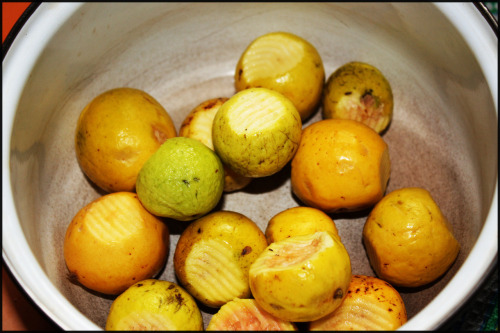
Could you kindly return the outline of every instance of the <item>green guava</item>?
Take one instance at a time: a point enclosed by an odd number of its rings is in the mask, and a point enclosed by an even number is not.
[[[202,143],[194,139],[183,137],[175,137],[166,140],[160,147],[145,163],[139,173],[136,184],[136,192],[144,207],[153,214],[182,221],[188,221],[196,219],[211,211],[217,204],[222,196],[224,184],[224,169],[220,159],[212,150]]]
[[[269,176],[279,171],[292,159],[298,148],[302,132],[302,121],[299,113],[291,101],[281,93],[265,88],[249,88],[235,94],[221,106],[214,119],[212,131],[212,139],[215,150],[222,161],[237,173],[243,176],[255,178]]]

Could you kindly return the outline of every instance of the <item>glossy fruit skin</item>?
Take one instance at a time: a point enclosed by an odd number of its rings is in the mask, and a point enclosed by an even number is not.
[[[157,217],[149,213],[141,204],[135,193],[127,192],[115,192],[101,197],[93,201],[81,209],[75,216],[67,228],[64,241],[64,258],[70,274],[70,278],[75,279],[87,288],[104,294],[115,295],[122,292],[137,281],[153,277],[163,268],[167,259],[169,244],[169,231],[167,225]]]
[[[375,277],[362,275],[353,275],[347,292],[347,296],[339,307],[334,311],[328,315],[317,320],[309,323],[309,330],[314,331],[342,331],[346,330],[369,331],[381,331],[396,330],[407,322],[407,315],[405,305],[401,296],[397,290],[388,283]]]
[[[358,121],[338,119],[325,119],[311,124],[304,129],[299,147],[296,154],[291,163],[291,181],[293,193],[308,206],[323,210],[328,213],[347,211],[359,211],[370,207],[377,203],[384,195],[390,175],[391,166],[388,146],[381,136],[372,129]]]
[[[158,216],[165,217],[181,221],[190,221],[209,213],[217,204],[222,196],[224,183],[224,168],[218,156],[209,148],[197,140],[184,137],[175,137],[167,140],[145,163],[138,174],[136,186],[136,191],[141,202],[147,210]]]
[[[92,182],[107,192],[128,191],[134,191],[138,172],[146,161],[160,146],[167,139],[176,136],[176,129],[168,113],[159,102],[147,93],[138,89],[128,88],[117,88],[106,91],[94,98],[82,111],[77,122],[75,137],[75,148],[78,161],[83,171]]]
[[[300,116],[292,102],[281,94],[266,88],[250,88],[237,93],[221,106],[214,119],[212,133],[213,144],[216,152],[221,159],[223,163],[242,176],[258,178],[273,175],[279,171],[293,158],[299,144],[302,131],[302,124]]]
[[[248,272],[250,266],[267,246],[267,242],[263,233],[253,221],[242,214],[231,211],[218,211],[207,215],[193,222],[184,230],[179,239],[174,254],[174,267],[176,275],[183,286],[199,301],[209,307],[219,307],[235,298],[251,298],[250,288],[248,284]]]
[[[378,133],[383,132],[387,127],[392,119],[394,102],[391,86],[380,70],[370,64],[359,62],[350,62],[338,68],[328,79],[325,85],[322,101],[322,111],[324,119],[350,119],[359,121],[372,128]]]
[[[393,191],[385,196],[373,209],[368,217],[363,230],[363,240],[370,262],[378,277],[396,286],[407,287],[417,287],[425,285],[435,280],[445,273],[455,260],[460,249],[460,245],[453,235],[452,227],[429,192],[423,188],[413,187],[408,187]]]
[[[293,331],[297,331],[298,330],[295,324],[275,317],[263,310],[254,299],[241,299],[237,298],[223,305],[216,314],[213,315],[207,327],[206,331]]]
[[[193,138],[203,143],[212,150],[214,150],[212,139],[212,132],[213,120],[221,105],[226,102],[229,98],[214,98],[205,101],[196,106],[186,117],[181,125],[179,132],[179,136]],[[232,192],[243,189],[245,187],[251,182],[252,178],[241,176],[225,165],[224,166],[224,192]]]
[[[123,331],[134,330],[145,330],[164,331],[168,330],[181,331],[203,331],[203,321],[201,313],[194,299],[180,286],[172,282],[153,279],[149,279],[140,281],[130,287],[113,301],[106,322],[105,330],[119,330]]]
[[[265,233],[268,244],[286,239],[295,236],[311,234],[320,231],[328,231],[340,238],[335,224],[331,217],[322,211],[315,208],[302,206],[296,206],[280,212],[271,218],[266,228]]]
[[[313,234],[291,237],[279,242],[271,243],[252,265],[249,273],[251,290],[255,299],[264,310],[285,321],[298,322],[306,322],[318,319],[334,311],[342,302],[346,295],[347,289],[351,279],[351,267],[349,255],[338,237],[326,231],[322,231]]]
[[[325,73],[322,60],[316,48],[306,40],[296,35],[285,32],[273,32],[261,36],[252,41],[239,59],[234,76],[236,90],[239,91],[250,88],[263,87],[279,92],[291,100],[297,109],[303,121],[311,116],[317,109],[320,103],[325,77]]]

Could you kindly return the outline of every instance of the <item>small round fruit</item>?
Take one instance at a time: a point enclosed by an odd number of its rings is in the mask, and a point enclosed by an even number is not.
[[[279,213],[272,217],[268,223],[265,233],[268,244],[295,236],[311,234],[320,231],[328,231],[340,238],[338,231],[334,222],[327,214],[322,211],[315,208],[299,206],[290,208]]]
[[[292,101],[299,113],[303,121],[315,112],[321,101],[321,96],[325,79],[325,73],[322,60],[316,48],[306,40],[293,34],[284,32],[273,32],[258,37],[248,46],[239,59],[234,75],[236,91],[240,91],[249,88],[261,87],[270,89],[279,92]]]
[[[393,191],[385,196],[373,209],[368,217],[363,230],[363,239],[370,262],[378,277],[396,286],[407,287],[418,287],[429,283],[435,280],[445,273],[455,260],[460,249],[460,245],[453,235],[451,226],[427,190],[416,187],[408,187]]]
[[[179,136],[193,138],[203,143],[212,150],[214,150],[212,139],[212,127],[214,118],[221,105],[229,99],[227,98],[215,98],[203,102],[196,107],[190,112],[181,125],[179,133]],[[224,166],[224,192],[232,192],[244,188],[251,182],[252,178],[239,175],[226,166]]]
[[[302,202],[309,206],[320,209],[328,213],[343,211],[356,211],[371,207],[383,197],[390,175],[390,162],[388,146],[379,134],[367,126],[357,121],[336,119],[326,119],[313,123],[304,129],[299,147],[291,165],[291,178],[292,190]]]
[[[359,121],[370,127],[379,133],[386,129],[392,119],[393,109],[393,98],[391,86],[382,73],[375,66],[360,62],[350,62],[337,69],[328,79],[325,85],[323,99],[323,116],[326,120],[330,118],[337,119],[349,119]]]
[[[251,266],[249,273],[250,288],[257,303],[266,311],[282,320],[294,322],[306,322],[318,319],[334,311],[342,302],[345,297],[351,278],[351,267],[349,255],[338,237],[326,231],[322,231],[312,234],[292,237],[269,245]]]
[[[407,315],[405,305],[399,293],[388,283],[375,277],[360,275],[353,275],[347,292],[347,296],[339,307],[335,311],[328,315],[315,321],[309,323],[309,330],[314,331],[343,331],[347,330],[364,331],[383,331],[396,330],[407,322]]]
[[[166,217],[182,221],[189,221],[198,218],[212,210],[217,204],[222,196],[224,183],[224,173],[223,166],[218,156],[209,147],[194,139],[183,137],[175,137],[167,140],[150,158],[141,169],[137,178],[136,191],[143,205],[152,213],[158,216]]]
[[[290,322],[279,319],[268,313],[261,308],[254,299],[241,299],[237,298],[223,305],[216,314],[213,315],[207,327],[206,331],[296,331],[298,330],[295,324]]]
[[[262,177],[269,176],[281,170],[293,157],[299,144],[302,131],[302,124],[299,113],[291,102],[280,93],[264,88],[251,88],[237,93],[221,106],[214,119],[212,136],[215,150],[223,162],[237,173],[247,177]]]
[[[138,281],[155,276],[163,267],[166,261],[169,245],[169,234],[168,227],[159,219],[147,211],[141,204],[135,193],[127,192],[116,192],[101,197],[88,204],[78,212],[69,225],[66,232],[64,242],[64,258],[70,274],[70,278],[75,278],[84,286],[92,290],[106,294],[115,295],[120,293]]]
[[[236,298],[247,298],[251,297],[250,289],[248,283],[248,271],[250,266],[266,247],[267,243],[264,234],[254,222],[242,214],[230,211],[217,211],[192,222],[184,231],[179,238],[174,255],[174,270],[182,285],[197,299],[202,303],[210,307],[218,307]]]
[[[82,169],[92,182],[107,192],[128,191],[134,191],[138,172],[146,161],[160,146],[167,139],[176,136],[176,131],[173,123],[168,113],[152,96],[141,90],[130,88],[117,88],[105,92],[96,97],[84,108],[79,117],[76,130],[75,141],[75,146],[77,158]]]
[[[136,283],[129,288],[115,299],[112,304],[107,319],[105,329],[109,331],[114,330],[127,331],[131,330],[150,331],[203,331],[203,321],[201,313],[194,299],[183,288],[172,282],[153,279],[148,279]]]

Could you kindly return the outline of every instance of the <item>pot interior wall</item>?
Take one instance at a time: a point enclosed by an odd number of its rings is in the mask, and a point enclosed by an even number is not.
[[[88,3],[81,7],[54,36],[39,59],[27,84],[18,108],[12,138],[11,151],[12,187],[23,230],[36,257],[52,281],[75,307],[103,328],[112,298],[96,294],[68,281],[62,249],[66,228],[75,214],[90,201],[104,194],[85,177],[78,165],[74,151],[74,132],[79,113],[92,98],[108,89],[126,86],[145,90],[157,99],[171,115],[178,129],[189,111],[204,100],[215,97],[230,97],[234,92],[232,75],[241,53],[254,38],[271,31],[288,31],[303,37],[315,45],[322,57],[327,77],[339,66],[353,60],[367,62],[379,68],[391,83],[395,101],[393,122],[383,137],[389,146],[393,170],[387,192],[403,187],[416,186],[428,189],[451,223],[461,246],[459,257],[447,274],[433,284],[416,290],[400,289],[410,318],[428,304],[455,274],[474,245],[489,209],[496,177],[496,117],[490,93],[473,54],[455,29],[432,4],[416,4],[258,3],[212,3],[180,4]],[[263,179],[256,179],[247,189],[225,196],[217,208],[236,211],[249,217],[264,230],[270,218],[281,210],[302,204],[291,193],[288,166],[276,175]],[[352,260],[353,274],[373,275],[361,241],[361,231],[369,211],[352,214],[331,214]],[[173,272],[173,254],[177,240],[186,223],[166,220],[171,232],[171,247],[166,267],[159,278],[177,282]],[[203,308],[205,325],[216,310]],[[304,126],[322,118],[319,110]]]

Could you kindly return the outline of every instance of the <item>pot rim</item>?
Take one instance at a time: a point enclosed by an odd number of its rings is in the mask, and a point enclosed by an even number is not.
[[[3,153],[2,166],[3,190],[6,195],[2,196],[3,207],[2,214],[2,258],[12,274],[27,294],[42,311],[63,329],[100,330],[102,329],[86,317],[63,296],[50,280],[36,259],[22,231],[14,203],[10,183],[10,139],[17,102],[24,84],[36,61],[37,56],[49,39],[69,17],[85,3],[32,3],[14,26],[2,45],[2,75],[4,82],[9,82],[9,87],[3,84],[2,113],[2,122]],[[473,294],[477,291],[491,271],[497,265],[498,245],[498,176],[489,212],[479,236],[469,255],[455,275],[440,293],[424,308],[407,322],[401,329],[411,330],[424,328],[436,329],[458,311]],[[477,58],[489,85],[498,115],[498,71],[485,70],[485,63],[489,63],[494,55],[495,66],[498,66],[498,23],[482,3],[439,3],[435,3],[436,7],[448,18],[470,45],[489,47],[489,52],[480,52],[475,48],[471,48]],[[24,58],[22,64],[16,55],[27,51],[31,56]],[[463,14],[472,19],[468,24],[469,28],[463,27]],[[14,266],[14,263],[26,262],[27,258],[32,260],[29,265]],[[6,236],[14,234],[22,236],[15,240]],[[455,309],[447,304],[460,304]],[[492,43],[491,29],[495,35]],[[15,77],[12,68],[16,68]],[[468,287],[464,289],[464,281]],[[481,276],[475,272],[482,272]]]

